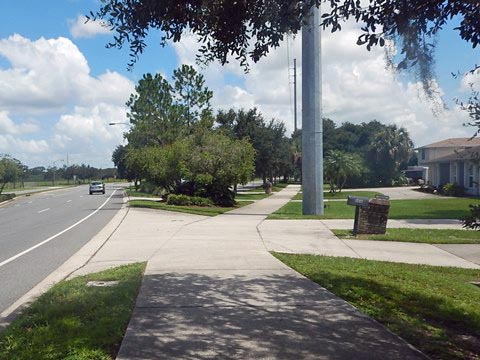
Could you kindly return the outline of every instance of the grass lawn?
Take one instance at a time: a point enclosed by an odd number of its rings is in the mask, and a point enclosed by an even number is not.
[[[235,199],[238,200],[261,200],[271,195],[269,195],[264,193],[262,194],[250,194],[247,192],[243,193],[238,193],[235,195]]]
[[[289,185],[291,184],[287,183],[283,183],[277,182],[279,183],[274,184],[272,188],[273,193],[274,192],[278,192],[282,190],[288,186]]]
[[[0,334],[0,360],[61,359],[83,360],[92,359],[115,359],[133,310],[145,267],[146,263],[137,263],[60,282],[40,297],[13,322],[5,331]],[[85,285],[89,281],[119,281],[118,285],[110,287],[89,287]]]
[[[161,197],[153,195],[153,194],[137,191],[131,189],[127,189],[125,190],[128,196],[135,197],[141,197],[154,198],[158,197],[160,199]]]
[[[392,200],[389,215],[389,219],[458,219],[469,214],[469,204],[478,203],[478,200],[474,200],[466,198],[445,198],[441,199],[403,200]],[[268,217],[270,219],[354,219],[355,207],[347,205],[346,202],[326,202],[325,216],[307,215],[302,215],[302,204],[299,202],[290,202]]]
[[[356,237],[353,235],[351,230],[332,230],[336,236],[344,239],[359,240],[368,240],[391,241],[436,244],[480,244],[480,231],[445,229],[413,229],[395,228],[393,229],[387,229],[387,233],[382,235],[359,235]]]
[[[350,195],[362,197],[374,198],[375,196],[376,195],[381,193],[369,191],[343,191],[340,193],[333,194],[328,191],[324,191],[324,198],[327,199],[347,199],[347,196]],[[302,200],[303,198],[303,193],[299,193],[292,199],[297,200]]]
[[[480,288],[468,282],[480,280],[480,271],[466,269],[390,263],[358,259],[329,257],[306,255],[291,255],[275,253],[276,257],[294,269],[352,304],[363,312],[382,323],[391,330],[422,351],[433,359],[480,359]]]
[[[144,200],[134,200],[129,202],[129,206],[134,207],[155,209],[162,210],[177,212],[187,213],[199,215],[210,216],[215,216],[232,210],[236,208],[242,207],[253,203],[253,201],[245,201],[239,202],[236,207],[218,207],[214,206],[210,207],[188,206],[184,206],[168,205],[164,202],[160,202]]]

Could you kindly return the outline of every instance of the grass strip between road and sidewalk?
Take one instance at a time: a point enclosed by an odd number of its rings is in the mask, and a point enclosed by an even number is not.
[[[58,283],[32,303],[5,331],[0,334],[0,360],[63,359],[85,360],[90,359],[115,359],[132,313],[141,283],[146,263],[135,263],[96,273],[78,277]],[[118,285],[98,287],[86,285],[90,281],[118,281]]]
[[[434,244],[480,244],[480,232],[471,230],[441,229],[421,229],[399,228],[388,228],[386,234],[373,235],[361,234],[354,236],[351,230],[331,230],[335,235],[343,239],[354,240],[369,240],[384,241],[407,242]]]
[[[438,199],[400,200],[394,200],[390,201],[390,206],[389,219],[458,219],[468,215],[470,204],[478,203],[478,200],[466,198],[440,198]],[[355,207],[347,205],[346,200],[343,202],[325,202],[325,213],[323,216],[315,215],[302,215],[302,202],[289,202],[267,218],[270,219],[354,219]]]
[[[469,282],[480,281],[480,270],[392,263],[358,259],[274,253],[277,258],[300,273],[352,304],[364,313],[380,322],[433,359],[480,359],[480,288]]]
[[[128,196],[133,197],[140,197],[153,198],[157,198],[161,199],[161,197],[149,193],[138,191],[136,191],[132,189],[126,189],[125,191]]]
[[[209,207],[189,206],[185,206],[169,205],[163,202],[152,201],[144,200],[134,200],[129,202],[129,207],[145,208],[161,210],[194,214],[198,215],[211,216],[215,216],[253,203],[253,201],[245,201],[239,202],[236,207],[221,207],[213,206]]]

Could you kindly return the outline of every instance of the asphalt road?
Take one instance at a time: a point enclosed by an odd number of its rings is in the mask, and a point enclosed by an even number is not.
[[[100,194],[88,195],[88,186],[82,186],[47,192],[20,198],[0,207],[0,313],[6,309],[17,300],[56,269],[85,244],[107,224],[119,210],[123,201],[123,192],[119,187],[106,184],[106,195]]]

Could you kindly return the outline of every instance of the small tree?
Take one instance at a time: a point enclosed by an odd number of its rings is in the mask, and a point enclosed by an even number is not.
[[[254,157],[255,151],[250,143],[246,139],[240,140],[234,140],[218,132],[209,130],[191,137],[185,141],[188,151],[188,160],[185,164],[186,168],[185,179],[189,180],[193,185],[195,195],[199,195],[211,198],[217,204],[223,206],[231,206],[235,203],[234,198],[234,192],[229,189],[239,183],[245,183],[250,179],[254,171]]]
[[[351,154],[336,150],[330,150],[327,154],[324,161],[324,168],[325,176],[330,185],[330,192],[334,194],[337,192],[341,192],[346,182],[348,177],[357,175],[361,173],[363,168],[361,159],[356,154]]]
[[[17,181],[20,177],[22,173],[22,169],[20,161],[11,157],[5,154],[0,160],[0,194],[2,193],[4,188],[7,183],[12,183]]]

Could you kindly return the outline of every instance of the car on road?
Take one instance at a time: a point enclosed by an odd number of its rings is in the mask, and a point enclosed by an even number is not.
[[[105,185],[103,182],[99,181],[94,181],[90,183],[89,188],[89,194],[91,195],[94,193],[99,192],[103,194],[105,194]]]

